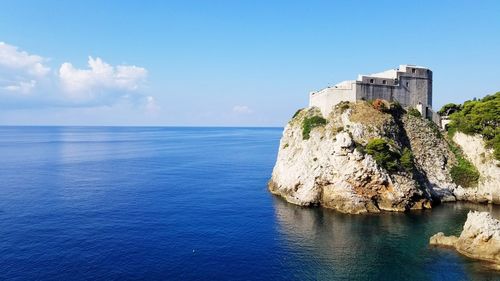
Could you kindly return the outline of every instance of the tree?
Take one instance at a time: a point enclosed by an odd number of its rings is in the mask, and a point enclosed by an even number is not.
[[[495,150],[494,154],[496,159],[500,161],[500,152],[498,152],[498,148],[500,148],[500,127],[500,92],[495,93],[497,94],[487,96],[479,100],[466,101],[461,107],[460,105],[461,110],[454,112],[449,116],[452,122],[449,124],[449,128],[471,135],[476,134],[482,135],[488,147],[491,147]]]
[[[452,114],[461,110],[461,105],[452,103],[449,103],[445,105],[438,111],[438,114],[441,116],[448,116]]]

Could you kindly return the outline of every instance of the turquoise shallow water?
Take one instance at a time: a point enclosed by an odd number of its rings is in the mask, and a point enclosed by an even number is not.
[[[0,127],[0,280],[305,280],[500,280],[500,275],[483,264],[461,256],[451,250],[428,247],[429,236],[439,231],[458,235],[469,209],[482,209],[491,211],[498,217],[500,209],[489,205],[445,204],[432,210],[407,213],[386,213],[366,216],[341,214],[320,208],[302,208],[284,202],[267,191],[266,183],[271,174],[282,129],[235,128],[46,127]]]

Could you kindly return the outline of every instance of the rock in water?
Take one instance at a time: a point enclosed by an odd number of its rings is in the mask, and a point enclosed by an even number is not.
[[[432,245],[447,246],[451,247],[455,247],[456,243],[458,239],[456,236],[444,236],[446,235],[442,232],[439,232],[431,237],[429,243]]]
[[[460,253],[471,258],[488,261],[500,266],[500,221],[493,218],[488,212],[482,212],[470,211],[467,216],[462,232],[458,238],[454,236],[446,236],[441,232],[435,235],[430,238],[430,244],[434,245],[454,247]]]
[[[464,228],[456,244],[456,247],[459,252],[470,257],[480,259],[491,261],[500,264],[500,221],[491,217],[490,213],[484,212],[469,212]]]

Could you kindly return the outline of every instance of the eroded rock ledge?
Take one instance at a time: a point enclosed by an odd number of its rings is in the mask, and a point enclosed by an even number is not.
[[[482,212],[470,211],[467,216],[467,218],[462,231],[459,237],[453,236],[446,236],[441,232],[436,234],[431,237],[429,242],[431,245],[451,247],[455,248],[460,253],[471,258],[488,261],[500,266],[500,221],[493,218],[488,212]]]

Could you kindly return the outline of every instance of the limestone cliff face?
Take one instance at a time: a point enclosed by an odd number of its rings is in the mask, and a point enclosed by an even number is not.
[[[460,187],[454,192],[459,200],[463,200],[477,202],[486,202],[500,204],[500,161],[494,159],[492,150],[486,148],[483,139],[479,136],[471,136],[458,132],[453,135],[453,141],[460,146],[467,159],[476,167],[480,175],[479,182],[477,187],[467,188]]]
[[[456,162],[455,156],[441,134],[433,124],[426,120],[417,117],[407,116],[403,117],[404,130],[408,139],[408,144],[414,156],[416,170],[415,175],[420,183],[432,194],[434,198],[444,202],[456,201],[455,191],[457,186],[453,181],[450,175],[451,166]]]
[[[289,202],[300,205],[320,205],[348,213],[360,213],[385,211],[403,211],[413,209],[431,208],[431,200],[455,200],[453,193],[455,187],[449,175],[450,166],[454,160],[453,155],[448,149],[446,143],[430,125],[428,121],[412,116],[395,116],[376,110],[365,102],[339,105],[326,119],[326,125],[316,127],[311,130],[309,139],[305,139],[303,133],[304,119],[322,115],[316,107],[301,110],[285,127],[277,159],[269,185],[270,191],[285,198]],[[365,153],[363,148],[373,138],[384,138],[390,142],[391,150],[400,151],[405,147],[410,148],[414,154],[414,170],[399,170],[390,172],[378,164],[371,155]]]
[[[494,263],[500,265],[500,221],[491,217],[490,213],[484,212],[471,212],[468,213],[467,219],[464,225],[463,230],[459,237],[453,236],[445,236],[442,232],[438,233],[430,238],[430,244],[435,245],[448,246],[456,248],[457,251],[469,257],[489,261]]]

